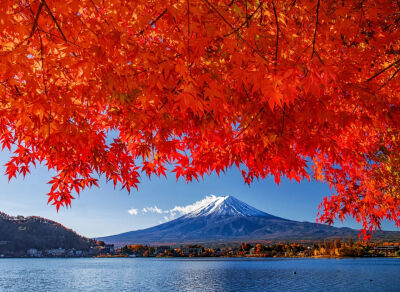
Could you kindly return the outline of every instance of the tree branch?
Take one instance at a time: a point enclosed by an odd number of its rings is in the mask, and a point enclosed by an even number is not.
[[[313,42],[312,52],[311,59],[313,58],[315,51],[315,44],[317,31],[318,25],[319,12],[320,4],[320,0],[318,0],[316,11],[316,21],[314,33]]]
[[[380,87],[378,90],[382,89],[382,88],[388,84],[398,73],[400,70],[400,66],[390,77],[385,83],[381,86]]]
[[[48,12],[52,19],[55,23],[64,40],[64,41],[68,42],[59,24],[57,20],[51,11],[49,7],[45,1],[46,0],[43,0],[42,3],[44,3],[45,6],[47,11]]]
[[[145,28],[142,29],[136,36],[142,35],[146,29],[147,30],[150,27],[156,24],[156,22],[162,18],[166,13],[167,12],[167,8],[165,8],[155,19],[151,21],[149,25]]]
[[[40,45],[41,63],[42,78],[46,96],[47,96],[48,92],[47,87],[47,83],[45,78],[44,61],[44,54],[43,49],[44,51],[42,38],[40,33],[39,31],[38,36],[39,34]]]
[[[93,1],[94,0],[90,0],[91,4],[92,4],[96,11],[99,15],[104,21],[107,25],[109,25],[108,21],[103,17],[96,5]]]
[[[276,26],[276,36],[275,53],[275,72],[276,70],[278,58],[279,34],[279,26],[277,14],[275,6],[273,1],[272,0],[272,5],[274,13]]]
[[[246,21],[246,26],[249,27],[249,23],[248,20],[249,22],[248,13],[248,5],[247,0],[245,0],[245,15],[246,19],[245,23]]]
[[[248,99],[250,102],[252,100],[249,95],[247,90],[243,82],[242,84],[243,88]]]
[[[395,65],[399,63],[400,63],[400,59],[397,60],[391,64],[375,74],[366,80],[366,82],[369,82],[389,69]]]
[[[3,82],[4,81],[0,81],[0,84],[5,88],[10,91],[12,92],[11,88],[4,82],[7,82],[8,80],[7,78],[7,80]],[[22,96],[22,95],[17,86],[18,85],[14,85],[14,88],[18,96]]]
[[[44,88],[45,94],[47,98],[47,100],[49,107],[49,111],[48,130],[48,137],[50,137],[51,131],[51,124],[50,126],[51,120],[51,109],[50,102],[48,94],[47,84],[45,75],[44,64],[44,54],[43,49],[44,51],[42,38],[39,30],[39,32],[38,32],[40,43],[41,62],[41,65],[42,77]]]
[[[189,74],[192,75],[191,72],[191,66],[190,49],[190,4],[189,0],[187,0],[187,20],[188,30],[187,41],[188,59],[188,66]]]
[[[267,103],[265,103],[257,113],[245,127],[235,136],[235,139],[241,136],[250,126],[259,115],[263,112],[265,107]]]
[[[321,63],[324,64],[324,63],[317,51],[315,49],[315,52],[314,50],[315,54]]]
[[[235,33],[238,33],[239,30],[245,26],[246,26],[247,22],[247,20],[253,19],[252,18],[257,12],[261,7],[261,13],[262,11],[262,5],[263,3],[261,2],[253,13],[248,16],[245,22],[244,22],[235,29],[228,33],[223,36],[225,37],[229,36]]]
[[[31,32],[29,36],[29,38],[32,37],[36,29],[40,13],[44,4],[44,1],[41,1],[37,12],[35,17]]]
[[[204,3],[209,6],[210,9],[217,13],[218,16],[234,31],[236,30],[234,26],[229,22],[227,20],[211,3],[207,0],[200,0]],[[266,62],[268,63],[268,61],[264,55],[253,47],[248,41],[241,36],[239,32],[236,31],[236,33],[239,39],[241,39],[249,48]]]

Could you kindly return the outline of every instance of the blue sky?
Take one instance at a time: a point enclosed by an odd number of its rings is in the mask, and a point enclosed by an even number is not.
[[[301,184],[284,179],[278,187],[271,178],[254,183],[250,186],[245,185],[239,171],[232,169],[219,177],[214,175],[205,178],[199,182],[186,183],[182,180],[176,181],[174,173],[165,178],[152,177],[150,181],[146,176],[142,176],[138,191],[134,191],[129,194],[125,191],[120,191],[118,187],[114,190],[113,185],[101,179],[99,188],[93,188],[82,193],[78,199],[72,201],[72,208],[63,208],[57,213],[55,207],[47,204],[47,198],[46,194],[49,190],[48,182],[54,173],[48,172],[46,168],[40,166],[31,170],[30,174],[24,180],[22,176],[9,182],[4,173],[5,169],[4,165],[8,158],[8,152],[3,150],[0,154],[0,211],[13,215],[33,215],[45,217],[61,223],[83,235],[90,237],[110,235],[132,230],[150,227],[165,221],[165,214],[160,210],[169,210],[177,206],[186,206],[202,199],[206,196],[212,194],[219,196],[231,195],[267,213],[293,220],[315,222],[319,204],[325,196],[331,193],[329,187],[320,183],[304,181]],[[334,225],[360,228],[353,220],[349,220],[342,224]],[[384,230],[398,230],[391,222],[386,222],[382,225]],[[143,208],[152,211],[144,212]]]

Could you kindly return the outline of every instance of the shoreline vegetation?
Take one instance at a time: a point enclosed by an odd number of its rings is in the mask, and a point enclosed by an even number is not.
[[[400,259],[400,256],[279,256],[267,257],[260,255],[251,255],[219,256],[162,256],[140,257],[130,257],[126,255],[121,255],[118,254],[114,255],[103,255],[88,257],[86,258],[255,258],[253,259],[260,258],[291,258],[295,259],[296,258],[325,259],[339,259],[360,258],[386,258]]]
[[[276,243],[244,243],[222,247],[205,247],[199,244],[195,244],[176,247],[164,245],[160,246],[155,246],[136,244],[128,245],[115,249],[114,245],[106,244],[103,242],[96,242],[96,246],[90,247],[89,251],[79,251],[72,249],[65,249],[61,248],[50,250],[43,250],[32,248],[17,256],[14,254],[0,254],[0,258],[96,258],[137,258],[141,257],[162,258],[176,258],[180,257],[191,258],[209,258],[213,257],[230,258],[337,258],[383,257],[400,258],[400,242],[371,242],[357,241],[355,242],[350,238],[346,241],[339,239],[305,243],[290,243],[286,242]]]
[[[253,258],[270,257],[305,258],[336,258],[359,257],[400,257],[400,242],[384,242],[376,243],[360,241],[355,242],[351,239],[344,241],[339,239],[333,240],[326,240],[315,243],[271,243],[267,244],[255,243],[243,243],[239,246],[220,248],[210,248],[204,247],[198,244],[194,245],[181,246],[180,248],[173,248],[166,246],[153,247],[137,244],[131,245],[127,245],[118,250],[121,257],[249,257]],[[103,257],[108,255],[98,255]]]

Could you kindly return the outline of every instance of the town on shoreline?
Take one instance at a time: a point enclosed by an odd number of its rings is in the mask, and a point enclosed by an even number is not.
[[[245,242],[235,246],[217,247],[205,247],[198,244],[194,244],[177,247],[167,246],[168,245],[156,246],[144,245],[138,244],[126,245],[120,248],[114,248],[114,244],[106,244],[101,241],[97,241],[95,245],[86,250],[66,249],[62,248],[42,250],[35,248],[28,249],[25,254],[18,257],[31,258],[85,257],[400,257],[400,242],[370,242],[358,241],[354,242],[351,238],[347,240],[334,239],[336,240],[326,240],[314,243],[247,243]],[[16,257],[15,255],[0,254],[0,258],[12,257]]]

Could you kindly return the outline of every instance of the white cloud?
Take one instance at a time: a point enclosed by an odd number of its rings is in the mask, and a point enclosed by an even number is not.
[[[133,209],[133,208],[129,210],[128,209],[128,213],[131,215],[137,215],[138,213],[138,209]]]
[[[209,204],[217,199],[218,197],[212,194],[213,195],[207,196],[203,199],[192,204],[184,206],[175,206],[173,209],[169,210],[169,213],[174,216],[179,215],[184,215],[194,211]]]
[[[168,214],[163,216],[163,221],[159,222],[162,223],[175,219],[177,215],[178,216],[184,215],[203,207],[220,198],[212,194],[212,195],[207,196],[203,199],[196,202],[195,203],[184,206],[176,206],[173,208],[169,210],[165,210],[161,209],[156,206],[152,207],[146,207],[142,209],[142,213],[149,213],[164,214]]]
[[[161,214],[170,212],[167,210],[163,210],[159,208],[156,206],[152,207],[146,207],[142,209],[142,212],[145,213],[156,213]]]

